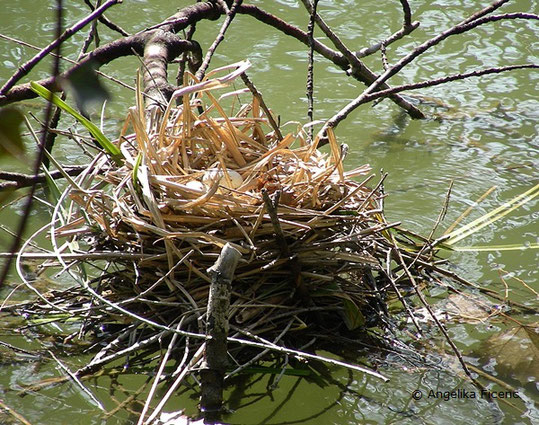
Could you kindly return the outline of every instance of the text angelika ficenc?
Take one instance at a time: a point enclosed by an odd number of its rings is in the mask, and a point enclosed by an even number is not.
[[[438,391],[430,390],[428,393],[427,398],[443,399],[445,401],[452,399],[501,399],[520,398],[517,392],[513,391],[494,391],[482,390],[479,392],[472,391],[468,391],[464,389],[458,389],[451,391]]]

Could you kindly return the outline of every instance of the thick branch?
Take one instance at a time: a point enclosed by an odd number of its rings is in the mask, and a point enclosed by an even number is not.
[[[172,95],[175,88],[168,83],[167,69],[169,62],[184,52],[189,51],[193,52],[196,65],[200,64],[202,54],[200,45],[194,41],[184,40],[172,33],[161,30],[154,30],[145,45],[144,52],[144,83],[145,91],[149,99],[145,108],[150,108],[155,105],[166,103]]]
[[[203,2],[185,8],[162,23],[138,34],[116,41],[96,49],[85,58],[85,60],[95,59],[98,66],[109,62],[121,56],[131,55],[134,49],[140,56],[144,54],[145,42],[149,34],[155,33],[151,29],[159,28],[161,34],[169,32],[176,32],[202,19],[216,19],[224,12],[212,3]],[[276,28],[285,34],[291,36],[308,45],[308,35],[303,31],[268,13],[252,5],[239,5],[236,12],[250,15],[263,22]],[[13,88],[3,96],[0,96],[0,106],[22,100],[37,97],[27,83]],[[313,45],[314,50],[330,60],[338,66],[345,70],[351,65],[349,61],[344,55],[329,48],[315,39]],[[376,75],[365,66],[359,66],[357,62],[353,76],[366,84],[370,84],[376,79]],[[423,118],[423,114],[413,106],[399,96],[395,96],[393,100],[408,111],[414,118]],[[51,78],[40,81],[40,84],[51,90],[60,90],[53,86]],[[62,74],[62,78],[67,76],[81,65],[84,61]],[[167,84],[168,88],[162,87],[161,92],[168,93],[170,89]],[[163,73],[163,65],[160,65],[161,73],[166,75],[166,68]],[[193,45],[192,50],[197,50]]]
[[[0,180],[4,180],[6,182],[0,182],[0,191],[11,189],[12,191],[20,188],[32,186],[32,185],[46,182],[47,176],[44,174],[33,175],[11,172],[6,172],[0,171]],[[65,172],[71,176],[78,176],[83,170],[87,168],[86,166],[78,166],[76,167],[65,168]],[[49,172],[51,179],[59,179],[65,177],[59,170]]]
[[[403,10],[403,29],[412,25],[412,20],[411,9],[409,4],[407,0],[400,0],[401,5]]]
[[[244,5],[239,6],[237,12],[243,14],[249,15],[262,22],[277,29],[283,33],[297,39],[308,47],[309,43],[308,33],[263,10],[256,6],[243,4]],[[322,43],[315,39],[313,43],[314,50],[331,61],[338,66],[345,70],[348,68],[349,64],[346,58],[340,53],[331,49]]]
[[[95,59],[98,65],[103,65],[119,57],[132,54],[132,49],[142,56],[144,52],[145,42],[149,34],[154,34],[156,29],[160,29],[160,33],[177,32],[198,21],[204,19],[216,20],[224,12],[212,3],[208,2],[202,2],[185,8],[161,23],[135,35],[115,41],[96,49],[87,56],[84,60]],[[237,11],[241,13],[252,14],[258,19],[275,27],[284,33],[290,35],[308,45],[308,37],[306,33],[267,13],[256,7],[241,5]],[[0,106],[22,100],[36,97],[28,83],[13,88],[3,96],[0,96]],[[314,49],[343,69],[348,68],[348,62],[343,56],[315,40]],[[48,78],[38,82],[50,90],[59,90],[58,86],[53,88],[52,79]],[[81,62],[61,76],[66,77],[83,63]]]
[[[193,5],[187,6],[161,23],[146,29],[145,31],[156,29],[160,29],[164,31],[176,33],[203,19],[216,20],[225,12],[219,8],[212,2],[200,2]]]
[[[97,68],[110,62],[120,57],[136,54],[143,57],[146,44],[150,41],[170,43],[166,53],[167,60],[171,60],[184,51],[193,51],[200,55],[200,46],[194,41],[181,40],[173,35],[169,33],[161,39],[156,36],[155,32],[137,34],[129,37],[117,40],[96,49],[84,57],[84,59],[65,72],[61,74],[61,78],[67,78],[75,71],[91,60]],[[29,83],[15,86],[4,96],[0,96],[0,106],[22,100],[33,98],[37,96],[31,89]],[[52,91],[58,91],[61,89],[54,84],[54,78],[49,78],[39,81],[40,84]]]
[[[205,363],[201,370],[202,387],[201,396],[201,408],[211,416],[219,416],[218,412],[222,405],[224,376],[228,363],[227,339],[229,328],[229,315],[231,284],[241,253],[231,245],[227,243],[223,248],[216,263],[208,270],[212,278],[208,300],[206,333],[209,338],[206,343],[205,356]]]
[[[390,89],[385,81],[426,50],[450,35],[466,31],[485,22],[480,19],[509,0],[500,0],[478,12],[457,26],[437,37],[425,43],[380,76],[376,75],[363,64],[328,28],[324,30],[321,18],[317,16],[317,23],[333,41],[340,52],[335,51],[318,41],[313,39],[313,49],[344,70],[351,68],[351,75],[369,86],[363,94],[366,96],[379,90],[384,91],[397,104],[407,110],[413,118],[423,118],[421,111]],[[66,77],[86,61],[95,60],[98,67],[121,56],[131,55],[133,51],[142,56],[148,40],[155,35],[155,31],[148,30],[160,28],[159,33],[177,32],[202,19],[216,19],[227,11],[213,2],[201,2],[183,9],[162,23],[136,35],[122,39],[96,49],[81,62],[61,76]],[[292,25],[252,5],[239,5],[236,12],[249,15],[308,45],[309,38],[307,33]],[[13,88],[0,97],[0,106],[36,96],[30,89],[29,84],[24,84]],[[172,45],[158,55],[160,59],[155,64],[160,78],[166,76],[165,56],[170,59],[171,55],[167,49],[175,50],[180,44],[179,40],[170,40]],[[536,15],[528,14],[507,14],[496,17],[485,18],[488,22],[499,19],[511,19],[518,18],[537,19]],[[415,28],[418,23],[413,23],[394,34],[382,43],[387,43],[404,35]],[[339,121],[343,118],[363,101],[357,98],[358,104],[352,102],[339,113]],[[161,79],[161,84],[153,84],[151,91],[157,87],[166,98],[170,91],[170,86]],[[183,45],[179,50],[200,52],[198,44]],[[49,78],[39,82],[50,90],[60,90],[53,86],[53,80]],[[409,19],[406,0],[400,0],[403,7],[405,24]],[[333,116],[329,123],[333,126],[337,124]],[[156,81],[156,75],[149,80]]]
[[[25,47],[38,51],[43,50],[39,47],[31,44],[21,40],[1,34],[0,33],[0,38],[13,42]],[[118,79],[106,74],[96,70],[96,74],[102,77],[114,82],[119,85],[130,90],[135,91],[135,88],[129,85]],[[64,56],[60,56],[60,59],[68,62],[74,65],[76,65],[78,62]],[[57,56],[53,53],[50,54],[53,57]]]

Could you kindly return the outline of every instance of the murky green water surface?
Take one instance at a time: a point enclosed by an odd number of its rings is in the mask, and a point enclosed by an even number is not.
[[[537,183],[538,72],[517,71],[421,90],[423,111],[442,118],[413,122],[389,101],[357,110],[338,128],[337,137],[351,147],[347,162],[349,169],[368,162],[377,173],[381,169],[388,172],[386,214],[389,220],[402,221],[406,227],[426,235],[434,225],[450,182],[455,181],[448,212],[441,228],[445,228],[492,185],[497,189],[468,217],[468,221],[496,207]],[[225,419],[234,424],[286,424],[420,423],[433,424],[472,423],[537,423],[537,345],[511,341],[506,346],[496,347],[493,338],[515,325],[510,320],[472,324],[448,324],[449,331],[468,362],[514,387],[521,398],[489,404],[462,375],[457,364],[433,351],[432,362],[446,361],[448,366],[441,370],[390,356],[381,371],[392,380],[387,385],[368,377],[332,368],[331,382],[321,385],[294,377],[284,377],[271,396],[265,396],[268,377],[239,383],[227,393],[234,413]],[[249,74],[273,110],[281,116],[281,123],[307,120],[305,90],[307,58],[304,46],[245,16],[239,16],[213,60],[214,67],[248,58],[253,64]],[[479,68],[537,61],[539,24],[528,21],[488,24],[469,33],[449,39],[391,80],[391,84],[414,82]],[[14,356],[0,347],[0,399],[34,424],[128,424],[137,417],[121,410],[107,419],[75,385],[54,386],[22,397],[16,394],[23,385],[59,375],[54,363],[25,355]],[[465,252],[450,256],[455,272],[516,301],[537,308],[537,297],[512,275],[538,291],[536,250]],[[363,2],[344,0],[319,2],[321,14],[355,51],[397,30],[401,21],[398,2]],[[402,41],[388,48],[388,59],[391,64],[427,38],[459,21],[488,2],[416,0],[412,4],[415,19],[422,24],[408,41]],[[11,2],[3,1],[0,10],[0,33],[43,47],[53,38],[51,1],[20,0]],[[318,57],[315,70],[315,119],[326,119],[359,94],[362,87],[328,62]],[[530,203],[464,241],[462,245],[500,245],[537,243],[537,208]],[[161,0],[128,0],[112,9],[108,16],[131,33],[156,23],[190,2]],[[87,383],[109,411],[132,394],[146,379],[144,375],[131,375],[112,383],[110,378],[98,378]],[[107,83],[113,97],[106,110],[105,132],[113,138],[134,98],[132,92]],[[4,80],[35,52],[8,41],[0,40],[0,82]],[[49,340],[33,341],[31,330],[20,336],[2,325],[0,340],[31,351],[63,346],[51,325]],[[282,0],[254,2],[304,29],[308,20],[300,2]],[[138,61],[127,57],[105,67],[101,70],[133,85]],[[54,154],[68,164],[88,161],[70,142],[60,138]],[[199,23],[196,36],[206,50],[219,27],[213,22]],[[13,229],[23,202],[17,201],[0,212],[1,225]],[[186,409],[188,413],[195,412],[197,402],[186,392],[176,398],[168,410]],[[87,13],[81,2],[69,1],[67,5],[66,22],[73,23]],[[538,12],[536,1],[513,1],[501,11]],[[475,392],[477,397],[428,398],[430,390],[444,392],[456,390]],[[33,149],[28,138],[28,164],[0,163],[0,168],[29,172]],[[62,359],[73,371],[85,363],[89,358],[69,355],[67,350]],[[76,34],[63,53],[73,58],[86,35]],[[33,228],[47,222],[47,208],[37,207],[33,216]],[[46,61],[30,74],[35,79],[48,75],[50,63]],[[33,100],[27,109],[41,118],[44,103]],[[0,250],[6,251],[11,236],[0,230]],[[380,70],[380,55],[365,59],[373,69]],[[433,303],[448,294],[437,287],[431,291]],[[507,364],[507,358],[525,352],[528,357],[521,361]],[[16,279],[0,293],[3,300],[17,284]],[[0,408],[0,423],[14,423]],[[102,42],[111,40],[116,36],[102,29]],[[431,339],[443,346],[443,339],[435,332]],[[13,297],[23,299],[29,295],[21,289]],[[414,401],[413,391],[420,390],[424,398]],[[530,317],[516,316],[517,321],[531,322]],[[505,388],[488,383],[490,388],[499,392]]]

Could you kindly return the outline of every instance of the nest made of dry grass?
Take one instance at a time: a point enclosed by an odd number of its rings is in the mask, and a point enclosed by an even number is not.
[[[107,156],[97,157],[69,193],[73,203],[69,221],[55,231],[55,238],[68,237],[74,242],[88,244],[88,252],[110,252],[109,265],[93,282],[96,294],[139,316],[167,326],[181,323],[184,330],[204,333],[204,318],[211,279],[207,271],[215,262],[225,244],[230,243],[242,254],[232,284],[230,322],[232,329],[274,341],[286,333],[293,347],[300,347],[312,332],[331,336],[334,332],[354,330],[367,324],[379,324],[386,288],[377,287],[378,272],[391,246],[382,207],[383,194],[378,185],[373,189],[366,184],[371,178],[368,164],[346,172],[342,163],[347,150],[339,147],[332,131],[328,129],[329,153],[318,150],[318,139],[309,144],[301,127],[281,138],[271,125],[258,96],[247,95],[249,103],[238,103],[239,93],[245,99],[244,89],[217,97],[217,90],[226,85],[228,76],[197,82],[192,75],[183,88],[177,91],[165,111],[149,114],[144,110],[140,93],[137,98],[137,106],[130,109],[117,142],[125,159],[124,166],[116,166]],[[113,312],[104,319],[101,311],[94,323],[117,321],[127,323],[137,320]]]

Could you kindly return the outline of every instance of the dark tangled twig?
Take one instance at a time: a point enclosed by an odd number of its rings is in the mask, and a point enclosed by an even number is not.
[[[362,94],[348,104],[332,117],[326,123],[320,134],[325,134],[325,130],[329,127],[334,128],[350,114],[355,109],[366,102],[366,98],[379,90],[382,85],[406,66],[428,50],[437,45],[450,36],[463,33],[473,29],[481,25],[502,20],[523,19],[531,19],[535,20],[539,19],[538,15],[527,13],[511,13],[499,15],[484,16],[502,5],[506,1],[500,1],[471,16],[478,17],[474,19],[469,18],[421,44],[378,77]]]
[[[0,96],[4,96],[19,80],[30,72],[33,67],[39,63],[43,58],[56,49],[66,40],[81,29],[104,13],[107,9],[116,4],[121,3],[122,0],[109,0],[89,15],[66,30],[61,34],[51,43],[27,62],[20,67],[4,85],[0,90]]]

